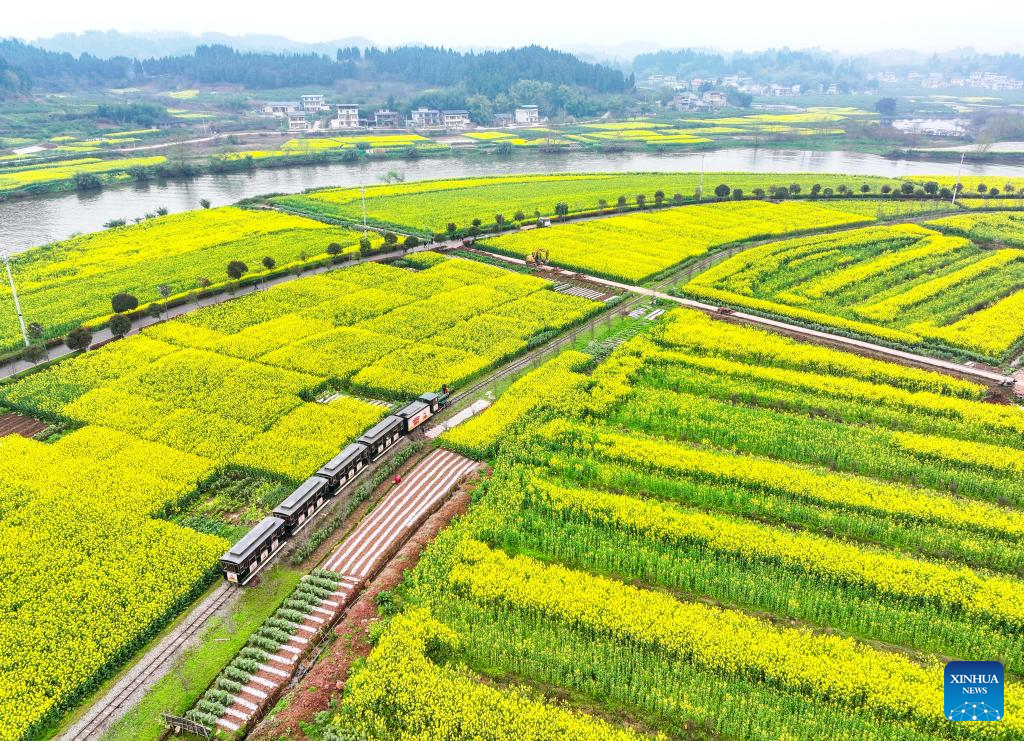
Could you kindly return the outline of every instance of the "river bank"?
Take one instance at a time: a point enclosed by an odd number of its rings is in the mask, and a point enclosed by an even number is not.
[[[187,179],[167,179],[106,188],[96,191],[79,191],[0,203],[0,244],[13,253],[82,233],[102,229],[105,223],[118,219],[132,220],[163,207],[172,213],[195,209],[204,198],[214,206],[227,205],[243,199],[271,193],[293,193],[319,187],[373,185],[394,171],[407,181],[491,175],[537,174],[592,172],[714,172],[836,173],[898,177],[914,175],[956,175],[958,163],[892,159],[878,155],[853,152],[766,148],[731,148],[699,152],[663,154],[647,152],[602,153],[583,151],[548,153],[515,153],[511,158],[479,151],[447,156],[415,159],[362,160],[354,163],[337,162],[203,175]],[[991,177],[1024,177],[1024,163],[1018,166],[964,165],[963,174]]]

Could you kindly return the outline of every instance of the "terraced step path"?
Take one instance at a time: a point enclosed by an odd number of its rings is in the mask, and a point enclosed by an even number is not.
[[[354,601],[365,585],[462,481],[478,469],[482,464],[446,450],[437,449],[425,457],[360,523],[328,558],[322,568],[338,575],[337,587],[308,613],[287,642],[268,658],[233,697],[233,703],[216,722],[220,729],[232,733],[248,727],[268,710],[290,683],[302,659]]]

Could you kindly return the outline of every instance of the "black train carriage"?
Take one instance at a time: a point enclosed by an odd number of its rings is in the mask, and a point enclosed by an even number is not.
[[[361,443],[352,443],[330,461],[317,471],[316,475],[328,481],[332,492],[336,492],[343,487],[363,470],[369,460],[369,454],[367,446]]]
[[[332,495],[334,491],[327,480],[318,476],[313,476],[302,484],[273,510],[273,515],[285,521],[288,536],[294,535],[302,528],[313,514],[320,509]]]
[[[225,577],[228,581],[240,584],[244,584],[261,569],[284,543],[288,533],[284,520],[274,516],[268,516],[252,529],[228,550],[219,561],[225,573]]]
[[[429,403],[418,399],[395,412],[395,416],[400,417],[403,421],[403,433],[407,435],[409,434],[432,416],[433,412]]]
[[[398,441],[404,433],[405,420],[395,415],[389,415],[359,438],[357,442],[367,446],[369,460],[375,460]]]
[[[450,393],[445,385],[440,392],[427,392],[392,415],[388,416],[343,450],[297,489],[274,510],[274,516],[267,517],[235,544],[220,560],[226,580],[243,585],[253,577],[284,544],[285,540],[301,528],[326,501],[355,477],[369,463],[378,458],[398,441],[446,406]]]

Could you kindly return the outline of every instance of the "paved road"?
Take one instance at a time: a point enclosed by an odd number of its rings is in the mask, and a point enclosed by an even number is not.
[[[730,319],[781,330],[857,350],[866,351],[896,360],[946,372],[954,373],[990,383],[1012,386],[1017,381],[1015,388],[1019,394],[1024,394],[1024,372],[1017,378],[986,369],[899,350],[893,348],[847,337],[809,329],[784,322],[738,311],[727,314]],[[566,276],[576,275],[587,281],[624,291],[672,302],[709,313],[718,314],[720,307],[676,296],[653,289],[619,282],[553,267],[553,272]],[[491,253],[496,258],[516,264],[525,265],[525,260]]]
[[[464,241],[460,238],[436,244],[425,244],[413,249],[388,253],[359,259],[339,265],[331,265],[313,269],[298,276],[286,275],[266,282],[264,286],[268,287],[306,276],[355,265],[367,262],[393,258],[402,254],[432,249],[455,249],[461,247]],[[256,288],[235,294],[221,293],[201,301],[177,307],[169,311],[165,318],[172,318],[183,315],[197,308],[217,304],[255,290]],[[0,365],[0,379],[6,378],[33,367],[37,364],[24,361],[15,361]],[[616,209],[610,209],[603,213],[573,219],[567,223],[575,223],[610,218],[621,214]],[[164,320],[144,317],[136,321],[133,332]],[[62,345],[50,350],[49,360],[67,356],[71,351]],[[94,335],[94,344],[113,338],[108,329],[101,329]],[[510,262],[525,265],[523,260],[487,252],[490,256]],[[860,228],[865,225],[859,223],[844,227],[822,230],[831,232]],[[536,224],[522,226],[522,232],[540,228]],[[479,234],[475,239],[482,240],[496,235],[492,233]],[[713,262],[721,257],[722,253],[717,253],[705,259]],[[763,242],[758,241],[744,244],[743,249],[755,246]],[[683,272],[692,272],[701,264],[697,263]],[[926,216],[910,218],[906,221],[921,221]],[[642,290],[635,286],[626,286],[631,292]],[[587,279],[602,282],[597,279],[583,275]],[[566,275],[575,274],[570,271],[561,271]],[[552,229],[561,222],[553,221]],[[926,218],[934,218],[936,214],[929,214]],[[792,331],[804,331],[795,326]],[[626,285],[605,282],[609,285]],[[242,132],[255,134],[261,132]],[[375,226],[370,228],[379,231]],[[401,235],[398,230],[392,230]]]
[[[203,143],[231,137],[270,136],[294,136],[294,132],[284,132],[271,130],[263,131],[223,132],[217,134],[191,139],[130,147],[116,148],[111,151],[122,153],[130,153],[149,150],[157,150],[187,144]]]
[[[172,308],[160,318],[145,316],[135,320],[131,334],[137,334],[139,330],[167,320],[182,316],[199,308],[219,304],[260,290],[292,281],[299,278],[353,266],[368,262],[377,262],[431,249],[436,249],[437,245],[426,244],[413,248],[377,254],[334,265],[321,266],[305,271],[301,275],[287,274],[244,289],[235,293],[222,292],[197,301]],[[6,378],[34,367],[39,364],[19,360],[0,365],[0,379]],[[49,350],[48,360],[54,360],[68,355],[73,352],[63,344]],[[108,328],[103,328],[94,333],[93,344],[109,341],[114,337]]]

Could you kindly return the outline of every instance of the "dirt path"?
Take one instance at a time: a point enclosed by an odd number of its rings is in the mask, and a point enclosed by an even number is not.
[[[472,483],[467,483],[424,522],[365,589],[334,630],[335,642],[289,694],[290,702],[287,707],[271,715],[253,729],[249,737],[258,741],[308,738],[301,728],[301,723],[307,723],[318,713],[328,709],[332,699],[339,696],[351,665],[356,661],[367,656],[370,652],[369,629],[379,618],[375,599],[380,592],[395,588],[402,580],[406,571],[416,565],[425,547],[455,516],[464,514],[469,506]]]

